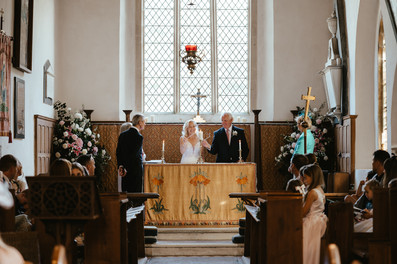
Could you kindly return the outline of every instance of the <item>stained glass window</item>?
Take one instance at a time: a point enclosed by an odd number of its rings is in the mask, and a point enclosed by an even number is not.
[[[208,97],[201,99],[200,112],[209,114],[217,112],[228,111],[238,113],[245,113],[249,111],[248,61],[249,19],[248,0],[144,0],[144,111],[151,113],[194,113],[196,109],[196,100],[190,96],[196,93],[199,87],[201,93]],[[189,44],[196,44],[199,51],[206,53],[202,60],[191,75],[185,64],[181,62],[180,52]]]

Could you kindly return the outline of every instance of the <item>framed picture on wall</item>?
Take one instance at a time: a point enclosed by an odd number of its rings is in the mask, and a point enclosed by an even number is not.
[[[15,0],[14,30],[13,62],[13,66],[18,69],[25,72],[30,73],[32,70],[32,52],[33,30],[33,0]]]
[[[14,138],[21,138],[21,139],[25,138],[25,81],[17,77],[14,77],[14,131]]]
[[[397,20],[396,22],[397,14],[397,0],[385,0],[387,8],[388,8],[389,15],[391,20],[393,29],[396,38],[397,40]]]

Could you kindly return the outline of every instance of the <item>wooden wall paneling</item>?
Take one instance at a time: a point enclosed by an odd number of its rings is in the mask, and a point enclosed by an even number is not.
[[[51,151],[53,132],[55,123],[55,119],[54,119],[39,115],[35,115],[34,118],[35,131],[34,140],[34,149],[35,154],[34,158],[35,170],[35,175],[43,173],[48,173],[50,164],[51,155]]]
[[[338,124],[335,128],[335,133],[337,156],[337,171],[349,173],[350,177],[350,183],[354,183],[355,163],[355,150],[356,128],[356,121],[357,115],[351,115],[343,117],[343,125]]]

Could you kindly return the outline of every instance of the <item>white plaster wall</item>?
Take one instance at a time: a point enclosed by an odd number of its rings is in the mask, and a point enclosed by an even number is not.
[[[326,100],[322,78],[318,71],[323,70],[327,57],[328,40],[331,36],[327,26],[326,20],[330,15],[333,9],[333,0],[324,1],[310,0],[293,1],[289,0],[273,0],[274,10],[274,120],[278,121],[283,120],[291,120],[292,116],[290,110],[296,109],[295,106],[304,106],[304,102],[300,100],[301,95],[307,93],[307,86],[312,86],[312,95],[316,95],[316,102],[311,106],[318,106]],[[258,87],[262,87],[259,83]]]
[[[257,62],[253,70],[256,70],[256,88],[253,92],[252,103],[253,109],[261,109],[262,111],[259,116],[259,120],[273,120],[274,114],[274,58],[274,28],[273,1],[257,1],[257,9],[251,12],[256,12],[257,20],[256,30],[257,30],[257,47],[256,54],[252,55],[257,57]]]
[[[34,175],[34,115],[39,114],[44,116],[53,117],[53,111],[52,107],[43,103],[43,66],[48,58],[53,63],[54,58],[54,0],[34,0],[33,42],[32,55],[33,62],[31,74],[24,73],[13,68],[11,74],[12,81],[11,90],[11,117],[12,131],[14,135],[13,121],[14,123],[14,76],[25,80],[25,139],[13,139],[13,143],[8,143],[8,138],[4,137],[0,138],[1,151],[0,155],[11,154],[15,156],[22,162],[25,175]],[[4,29],[8,35],[13,35],[14,13],[14,0],[2,0],[0,3],[0,8],[4,8],[5,14]]]
[[[119,106],[120,62],[119,58],[120,40],[120,1],[116,0],[111,1],[105,0],[61,0],[56,2],[56,53],[57,61],[55,70],[57,75],[55,83],[56,87],[55,98],[67,103],[73,109],[81,109],[84,103],[85,109],[95,109],[91,117],[95,120],[119,120]]]

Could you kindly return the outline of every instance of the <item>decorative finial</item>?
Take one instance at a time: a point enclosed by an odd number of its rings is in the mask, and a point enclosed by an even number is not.
[[[193,0],[191,0],[189,4],[187,5],[193,6],[194,5]]]

